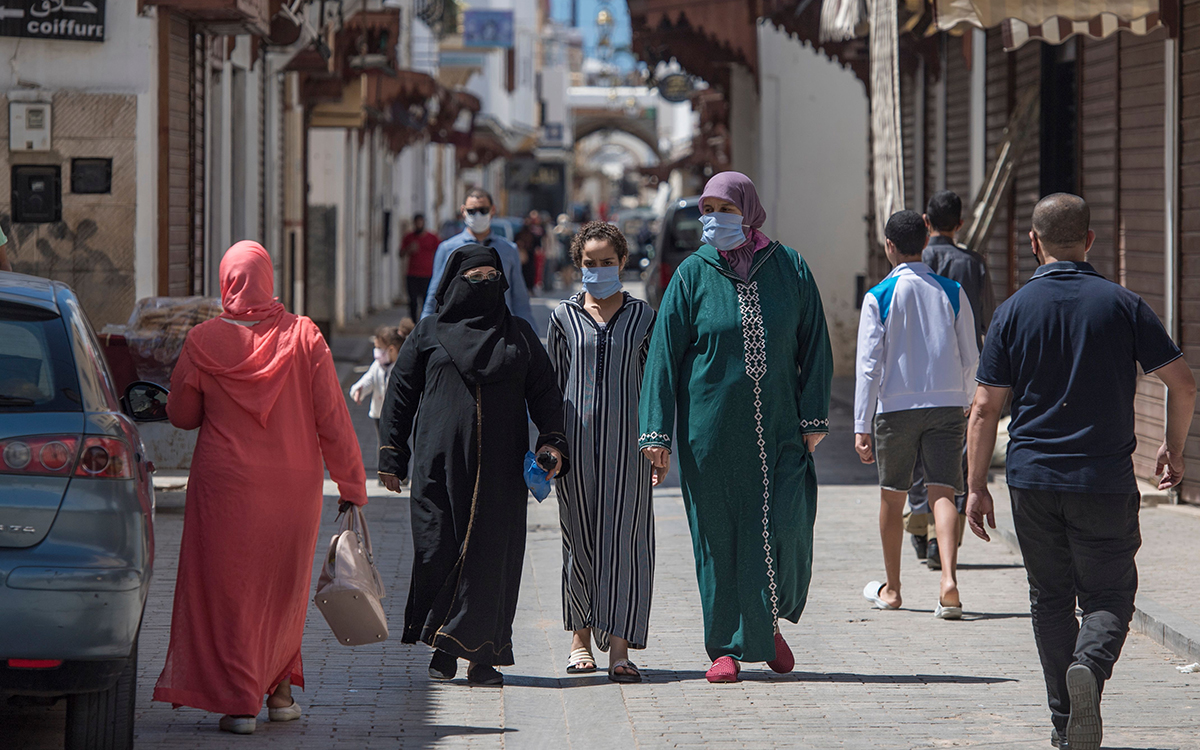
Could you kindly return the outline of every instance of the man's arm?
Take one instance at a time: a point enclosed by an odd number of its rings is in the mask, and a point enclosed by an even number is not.
[[[1158,452],[1155,473],[1163,475],[1157,488],[1164,489],[1177,485],[1182,479],[1184,474],[1184,447],[1193,417],[1196,393],[1195,378],[1184,358],[1181,356],[1153,372],[1167,386],[1167,398],[1165,440]]]
[[[968,523],[974,534],[985,541],[991,541],[983,525],[985,516],[989,527],[995,529],[994,503],[987,486],[987,477],[995,444],[1000,416],[1011,389],[979,384],[976,391],[967,433],[968,496],[966,510]]]
[[[959,286],[959,313],[955,322],[955,330],[960,357],[964,387],[968,388],[974,381],[979,358],[977,328],[969,298],[964,287]]]
[[[511,250],[509,254],[510,258],[504,270],[509,284],[508,299],[511,313],[526,320],[537,330],[533,317],[529,292],[525,284],[521,266],[519,250],[514,246],[510,246]]]
[[[873,418],[876,410],[883,367],[884,341],[884,331],[877,298],[868,292],[864,300],[860,317],[856,355],[854,419],[856,436],[855,447],[861,461],[868,464],[874,462],[873,448],[871,438]]]
[[[432,273],[429,287],[421,315],[422,318],[432,315],[437,311],[436,293],[445,270],[450,252],[446,243],[442,242],[435,253]]]

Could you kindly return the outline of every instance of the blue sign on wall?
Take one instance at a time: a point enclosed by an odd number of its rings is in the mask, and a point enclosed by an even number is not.
[[[463,47],[510,48],[514,47],[514,18],[512,10],[466,10],[463,14]]]

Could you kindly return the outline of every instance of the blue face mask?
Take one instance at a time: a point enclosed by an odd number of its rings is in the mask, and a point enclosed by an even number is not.
[[[582,268],[582,279],[584,287],[591,296],[597,299],[605,299],[619,292],[622,287],[619,266],[608,266],[604,267],[592,268],[586,267]]]
[[[701,215],[701,221],[703,228],[702,238],[704,242],[720,250],[729,251],[747,242],[742,223],[743,217],[735,214],[715,212]]]

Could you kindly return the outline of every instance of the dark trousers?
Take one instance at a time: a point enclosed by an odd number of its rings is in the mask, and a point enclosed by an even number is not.
[[[407,276],[407,291],[409,299],[409,303],[410,317],[414,323],[419,322],[421,316],[421,312],[424,306],[431,279],[428,277],[421,277]]]
[[[1074,663],[1086,664],[1094,673],[1101,690],[1120,654],[1133,616],[1137,581],[1135,557],[1141,543],[1138,514],[1140,493],[1101,494],[1010,488],[1014,524],[1029,579],[1033,630],[1046,681],[1049,706],[1056,729],[1064,732],[1071,707],[1066,686],[1066,670]],[[1083,613],[1082,624],[1076,619],[1076,601]]]

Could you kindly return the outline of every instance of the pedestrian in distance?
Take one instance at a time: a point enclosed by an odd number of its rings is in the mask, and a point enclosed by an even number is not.
[[[934,194],[928,202],[924,218],[929,231],[929,241],[922,254],[922,260],[935,274],[958,282],[967,296],[976,325],[977,345],[981,347],[995,307],[994,295],[985,260],[981,255],[957,244],[954,238],[963,225],[961,199],[953,191],[943,190]],[[941,566],[936,526],[932,521],[921,463],[918,459],[915,467],[913,485],[908,494],[908,501],[911,511],[904,515],[905,530],[913,534],[911,538],[919,559],[925,559],[930,570],[940,570]],[[959,517],[957,543],[960,548],[966,526],[965,517],[966,496],[965,492],[954,495]],[[964,477],[967,470],[964,445]]]
[[[1184,447],[1195,405],[1195,380],[1180,351],[1148,304],[1134,293],[1100,276],[1085,259],[1094,239],[1088,205],[1078,196],[1060,193],[1044,197],[1034,209],[1029,241],[1040,266],[1029,281],[995,311],[977,373],[978,387],[969,429],[968,458],[970,469],[967,514],[973,533],[988,542],[986,526],[995,529],[994,503],[987,485],[987,469],[995,444],[1001,409],[1012,395],[1006,470],[1014,524],[1029,581],[1033,629],[1045,679],[1052,722],[1052,745],[1073,750],[1098,750],[1103,735],[1099,698],[1121,652],[1133,614],[1137,582],[1135,555],[1140,546],[1139,495],[1131,457],[1136,446],[1134,405],[1139,367],[1146,373],[1154,373],[1167,387],[1165,438],[1155,461],[1160,490],[1179,484],[1184,474]]]
[[[428,673],[436,680],[454,679],[458,657],[468,660],[467,680],[470,685],[501,685],[504,676],[494,667],[513,664],[512,631],[524,558],[528,490],[523,476],[523,461],[529,445],[527,411],[539,429],[538,452],[549,451],[556,460],[550,478],[567,471],[562,398],[550,360],[529,323],[511,314],[505,303],[506,279],[498,252],[473,243],[452,253],[436,293],[437,313],[422,320],[405,343],[391,375],[382,414],[379,474],[389,491],[399,492],[413,458],[411,497],[415,556],[401,642],[423,642],[435,649]]]
[[[856,354],[855,447],[862,463],[878,465],[881,501],[879,522],[886,580],[869,582],[862,593],[877,609],[894,610],[902,605],[900,573],[903,539],[903,511],[919,454],[939,539],[957,540],[958,512],[953,496],[965,490],[962,457],[967,417],[978,356],[975,322],[967,295],[959,283],[935,274],[921,259],[929,235],[922,215],[906,209],[890,216],[885,228],[885,253],[894,270],[867,293],[862,305]],[[957,580],[957,544],[942,544],[939,551],[942,564],[940,594],[934,615],[941,619],[961,619],[962,607]]]
[[[434,267],[434,261],[439,244],[437,235],[427,230],[424,215],[419,213],[413,216],[413,230],[402,238],[400,250],[402,256],[407,258],[406,281],[410,318],[414,321],[419,321],[430,285]]]
[[[380,326],[372,337],[373,351],[373,360],[366,372],[350,389],[350,394],[355,403],[361,404],[364,399],[370,398],[368,415],[374,422],[379,439],[380,417],[386,392],[387,380],[396,361],[402,345],[415,326],[411,319],[405,318],[396,326]]]
[[[172,375],[167,410],[172,425],[185,430],[199,429],[188,484],[168,653],[153,696],[157,700],[222,714],[220,729],[239,734],[253,733],[265,694],[271,722],[299,719],[302,710],[292,697],[292,687],[304,687],[301,648],[322,504],[323,459],[344,503],[365,505],[367,501],[360,449],[328,346],[313,321],[290,313],[272,296],[274,271],[270,255],[256,242],[242,241],[227,250],[219,267],[223,314],[190,330]]]
[[[446,240],[439,245],[435,254],[429,288],[421,315],[425,317],[434,316],[438,307],[437,291],[451,255],[457,250],[469,244],[478,244],[495,249],[501,258],[502,266],[497,267],[503,274],[507,288],[505,299],[512,314],[534,325],[529,291],[524,280],[520,253],[516,245],[492,231],[494,204],[490,193],[480,188],[471,188],[467,194],[460,212],[467,227],[462,232]]]
[[[767,237],[760,229],[767,217],[752,181],[738,172],[723,172],[709,179],[701,199],[704,245],[680,264],[664,293],[645,370],[640,409],[640,446],[655,468],[655,484],[661,483],[668,471],[672,452],[677,450],[684,502],[691,531],[704,618],[705,646],[712,664],[706,675],[709,682],[737,682],[741,662],[765,662],[775,672],[786,673],[794,667],[794,657],[779,629],[780,618],[798,622],[806,602],[811,575],[817,488],[812,452],[829,430],[828,414],[833,370],[831,348],[819,291],[807,264],[795,250]]]
[[[573,633],[567,673],[595,672],[597,663],[590,649],[593,638],[601,651],[610,651],[608,675],[615,682],[641,682],[640,670],[629,658],[628,649],[646,648],[652,592],[655,549],[651,487],[652,465],[638,450],[638,408],[644,370],[655,316],[651,306],[622,290],[621,275],[630,254],[625,237],[614,225],[595,221],[584,226],[574,239],[571,251],[575,265],[582,270],[584,290],[559,304],[552,315],[548,332],[548,349],[563,393],[567,444],[575,465],[569,476],[558,478],[557,485],[563,541],[563,600],[565,629]]]

